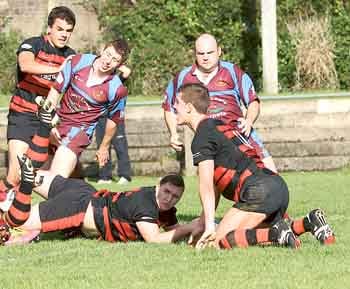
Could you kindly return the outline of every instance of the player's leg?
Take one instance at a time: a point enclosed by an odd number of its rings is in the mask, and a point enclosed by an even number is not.
[[[57,175],[52,182],[48,196],[48,200],[40,203],[37,210],[40,217],[41,229],[42,232],[47,232],[70,229],[79,229],[83,224],[87,210],[93,194],[97,190],[90,185],[82,180],[76,179],[67,179]],[[23,227],[30,226],[33,228],[33,224],[29,222],[32,220],[30,218],[27,223]]]
[[[285,245],[295,248],[301,245],[294,235],[288,224],[284,221],[280,221],[287,208],[289,196],[288,189],[285,183],[281,177],[277,175],[269,175],[259,171],[245,182],[240,193],[240,200],[228,212],[218,226],[216,242],[223,248],[232,248],[233,246],[244,247],[251,245],[271,243]],[[256,228],[265,221],[274,225],[267,228]]]
[[[58,130],[62,137],[62,141],[60,145],[56,151],[50,168],[50,172],[55,175],[59,174],[64,177],[69,177],[72,173],[77,165],[78,159],[82,152],[89,146],[91,142],[91,138],[82,128],[78,127],[72,127],[61,123]]]
[[[75,153],[70,149],[68,147],[64,146],[60,145],[62,146],[59,146],[56,152],[52,161],[50,169],[50,173],[54,175],[60,175],[64,177],[69,177],[74,170],[77,164],[77,157]]]
[[[126,184],[126,183],[131,181],[131,168],[129,156],[128,151],[128,144],[125,131],[125,123],[124,122],[118,124],[117,131],[115,136],[112,141],[112,144],[115,150],[117,155],[118,171],[118,175],[120,178],[118,184]]]
[[[267,228],[254,228],[262,222],[258,221],[264,220],[266,216],[262,216],[262,214],[247,214],[247,212],[240,213],[235,213],[231,211],[231,216],[224,221],[230,222],[230,217],[237,218],[239,224],[238,228],[231,230],[229,223],[224,223],[220,229],[221,221],[217,230],[216,240],[217,244],[216,246],[225,249],[231,249],[235,247],[245,248],[249,246],[258,245],[264,245],[277,244],[293,248],[298,248],[301,243],[297,240],[290,227],[284,220],[281,220],[271,227]],[[255,226],[253,226],[254,223],[259,223]],[[232,208],[231,210],[239,210]]]
[[[21,181],[18,190],[15,195],[15,199],[7,212],[0,214],[0,244],[3,244],[9,240],[10,236],[10,228],[18,227],[24,224],[28,219],[30,215],[31,207],[31,195],[34,183],[35,176],[33,167],[30,160],[27,156],[23,155],[24,156],[17,158],[21,169]]]
[[[14,139],[10,139],[8,143],[8,158],[9,164],[8,169],[7,180],[10,184],[15,185],[16,185],[20,182],[20,178],[19,174],[20,168],[18,161],[17,156],[21,156],[26,153],[29,147],[29,144],[21,140]]]
[[[38,101],[39,109],[38,113],[38,117],[40,124],[38,129],[36,133],[31,140],[29,144],[29,148],[26,154],[31,160],[33,165],[36,169],[41,168],[48,159],[49,138],[51,129],[55,126],[56,122],[52,119],[58,119],[58,118],[52,105],[49,101],[42,98],[42,101]]]
[[[26,142],[19,140],[15,139],[11,139],[8,144],[8,171],[7,175],[5,179],[0,181],[0,211],[7,211],[11,205],[13,201],[15,193],[18,187],[18,184],[20,180],[19,171],[19,164],[17,159],[17,155],[23,155],[27,150],[29,146]]]

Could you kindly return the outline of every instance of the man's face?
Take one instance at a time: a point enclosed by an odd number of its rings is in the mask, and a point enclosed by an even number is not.
[[[180,125],[186,124],[187,120],[188,108],[187,104],[183,101],[182,97],[182,93],[180,92],[176,97],[174,105],[174,107],[176,111],[176,116],[177,124]]]
[[[221,54],[221,50],[217,45],[216,41],[212,39],[198,39],[195,46],[196,59],[197,65],[200,71],[207,73],[209,73],[216,69],[218,65],[219,59]]]
[[[58,48],[62,48],[67,45],[68,42],[70,38],[74,28],[72,24],[68,24],[65,20],[58,18],[56,18],[54,23],[53,23],[52,27],[48,27],[48,32],[49,38],[51,42],[54,46]]]
[[[108,46],[102,51],[100,59],[100,66],[99,68],[101,72],[106,73],[114,71],[116,68],[122,64],[122,56],[117,52],[116,51],[113,46]]]
[[[157,197],[158,204],[160,211],[166,211],[170,209],[176,205],[182,196],[184,189],[180,187],[178,187],[170,183],[166,183],[161,185],[160,185]]]

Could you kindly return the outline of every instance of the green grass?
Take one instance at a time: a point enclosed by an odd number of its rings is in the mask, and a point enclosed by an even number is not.
[[[291,198],[289,213],[293,216],[301,216],[311,209],[320,206],[327,212],[329,221],[337,233],[337,244],[327,247],[322,246],[310,235],[302,236],[302,249],[295,251],[286,248],[260,247],[252,247],[248,249],[236,249],[229,251],[216,251],[212,249],[197,252],[183,243],[171,245],[159,245],[139,243],[113,244],[91,240],[76,239],[65,241],[52,239],[52,234],[40,243],[19,247],[0,248],[0,265],[1,271],[0,288],[8,289],[41,288],[77,289],[96,288],[122,288],[129,289],[152,288],[182,288],[186,289],[199,288],[221,289],[228,288],[279,288],[284,289],[313,288],[348,288],[350,281],[350,233],[348,205],[350,201],[348,190],[350,186],[349,169],[339,171],[283,174],[289,185]],[[178,208],[181,221],[188,221],[200,212],[196,177],[186,178],[186,193]],[[134,178],[133,186],[155,184],[157,178]],[[217,216],[221,217],[223,213],[231,204],[225,200],[219,207]],[[111,188],[122,189],[112,184]]]

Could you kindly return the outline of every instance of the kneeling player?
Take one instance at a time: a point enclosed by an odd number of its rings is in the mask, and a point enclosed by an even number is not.
[[[109,242],[143,240],[147,242],[160,243],[168,243],[176,241],[190,234],[193,228],[197,226],[194,222],[189,224],[179,225],[176,216],[176,210],[175,206],[182,196],[184,189],[184,182],[181,176],[174,174],[169,174],[162,178],[157,186],[151,187],[143,187],[139,189],[123,192],[112,192],[105,190],[96,191],[94,187],[82,180],[65,178],[58,175],[54,176],[44,171],[38,171],[36,178],[31,161],[24,155],[19,161],[21,165],[21,182],[19,190],[11,207],[0,219],[2,230],[2,236],[0,243],[4,243],[9,237],[7,227],[21,227],[28,230],[39,230],[43,232],[47,232],[71,229],[80,229],[83,234],[89,237],[101,238]],[[30,208],[31,194],[35,180],[42,183],[34,189],[40,194],[48,199]],[[165,232],[160,232],[160,227],[165,228]]]
[[[317,239],[324,243],[330,243],[335,240],[333,233],[326,221],[322,210],[315,210],[309,213],[304,219],[293,222],[292,229],[282,218],[288,206],[289,200],[289,192],[286,184],[280,176],[260,166],[254,159],[254,149],[244,142],[239,132],[228,128],[225,124],[218,120],[208,118],[206,114],[209,103],[209,97],[207,89],[202,84],[186,84],[180,90],[175,103],[178,125],[188,125],[195,133],[191,146],[194,164],[199,167],[199,185],[200,195],[203,211],[200,222],[202,227],[197,230],[205,230],[197,244],[197,248],[205,247],[209,242],[220,248],[245,247],[250,245],[275,243],[295,248],[299,247],[300,243],[294,233],[299,234],[309,231],[313,233]],[[234,206],[226,213],[216,229],[214,221],[215,211],[221,195],[235,202]]]

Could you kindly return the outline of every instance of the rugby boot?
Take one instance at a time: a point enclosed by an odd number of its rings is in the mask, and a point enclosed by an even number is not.
[[[35,175],[34,168],[29,157],[25,154],[23,154],[22,157],[17,156],[18,161],[20,166],[20,170],[21,182],[24,182],[34,184],[35,179]]]
[[[285,246],[290,248],[297,249],[301,246],[301,243],[299,239],[295,236],[289,224],[283,219],[280,220],[271,228],[276,230],[277,234],[277,241],[279,245]]]
[[[330,226],[327,222],[325,214],[322,210],[318,208],[319,209],[315,209],[308,213],[306,217],[311,225],[313,227],[311,232],[314,236],[321,244],[328,245],[335,243],[335,236],[333,231]]]

